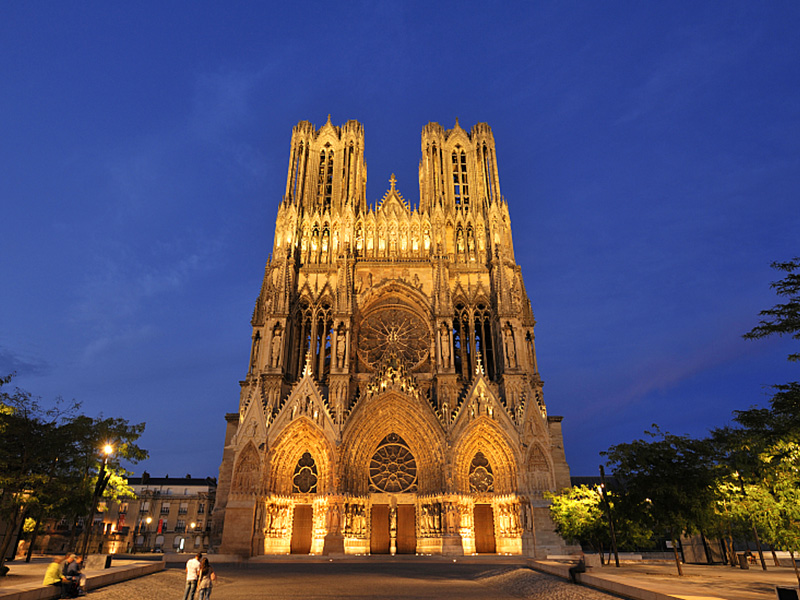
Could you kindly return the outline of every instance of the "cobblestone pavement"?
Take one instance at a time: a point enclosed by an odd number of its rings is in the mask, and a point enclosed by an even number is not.
[[[340,599],[411,600],[456,598],[467,600],[510,600],[516,598],[531,600],[610,600],[616,597],[587,588],[570,584],[559,579],[523,567],[488,565],[457,565],[449,563],[335,563],[275,563],[241,566],[221,565],[216,569],[218,580],[212,593],[212,600],[247,600],[265,598],[272,600],[325,600]],[[184,585],[183,570],[169,569],[163,572],[89,592],[89,600],[161,600],[182,597]]]

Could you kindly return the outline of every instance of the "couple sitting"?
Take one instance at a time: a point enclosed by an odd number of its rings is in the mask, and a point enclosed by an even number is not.
[[[82,569],[82,557],[70,553],[63,557],[56,557],[48,567],[44,577],[43,584],[60,588],[60,598],[76,598],[74,597],[85,595],[85,583],[86,577],[81,573]]]

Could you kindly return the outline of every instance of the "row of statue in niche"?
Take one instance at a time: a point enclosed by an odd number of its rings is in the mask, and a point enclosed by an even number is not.
[[[417,508],[416,529],[417,536],[423,538],[467,534],[474,529],[473,504],[438,500],[419,504]],[[370,535],[368,520],[370,509],[365,502],[334,502],[327,505],[315,502],[315,521],[320,524],[324,523],[325,533],[340,533],[346,537],[365,539]],[[256,510],[256,531],[262,531],[269,538],[286,538],[291,535],[293,508],[291,500],[283,499],[277,502],[258,503]],[[494,503],[495,532],[502,537],[515,537],[531,529],[532,521],[529,503],[514,499]],[[397,529],[397,507],[390,504],[389,511],[390,534],[394,537]]]
[[[433,248],[430,232],[426,227],[421,236],[417,229],[408,230],[388,229],[380,228],[376,233],[372,230],[368,230],[365,236],[359,228],[355,233],[353,246],[356,254],[363,257],[404,256],[428,256]],[[316,226],[311,230],[306,230],[300,238],[300,262],[313,264],[330,262],[339,251],[339,234],[335,229],[332,235],[327,228],[321,231]],[[466,258],[470,257],[474,258],[486,251],[486,235],[476,235],[472,226],[465,229],[458,227],[446,247],[458,257]],[[438,244],[446,244],[445,240],[439,240]]]

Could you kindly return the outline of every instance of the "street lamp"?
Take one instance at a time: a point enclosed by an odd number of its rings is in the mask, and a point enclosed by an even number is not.
[[[111,475],[107,468],[107,464],[110,456],[114,451],[114,447],[110,443],[106,443],[102,448],[103,458],[98,472],[98,476],[93,495],[91,508],[86,520],[86,533],[81,556],[85,560],[88,550],[89,541],[93,524],[93,519],[97,506],[99,498],[103,493],[110,479]]]
[[[148,552],[150,550],[149,545],[149,526],[152,522],[152,518],[153,517],[149,516],[145,519],[146,524],[145,529],[145,546]]]
[[[616,537],[613,519],[610,504],[607,496],[606,489],[605,472],[604,467],[600,465],[601,484],[600,489],[601,496],[607,515],[609,526],[612,547],[615,558],[615,562],[617,569],[620,565],[619,560],[619,555],[617,549]]]

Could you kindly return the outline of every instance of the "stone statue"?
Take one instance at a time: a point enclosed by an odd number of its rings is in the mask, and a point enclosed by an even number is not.
[[[442,358],[442,365],[445,369],[450,367],[450,340],[449,333],[446,327],[442,326],[440,333],[441,354]]]
[[[276,329],[273,335],[271,343],[271,355],[272,367],[275,368],[279,366],[280,362],[281,347],[282,337],[282,333],[280,329]]]
[[[327,529],[329,534],[334,534],[339,532],[340,523],[341,519],[341,513],[340,515],[341,508],[337,502],[328,507],[327,518]]]
[[[341,369],[345,366],[346,342],[344,331],[339,331],[337,338],[337,347],[336,351],[337,359],[337,367]]]
[[[504,341],[507,363],[510,368],[514,368],[517,366],[516,361],[516,356],[514,339],[512,331],[509,326],[505,331],[504,337]]]

